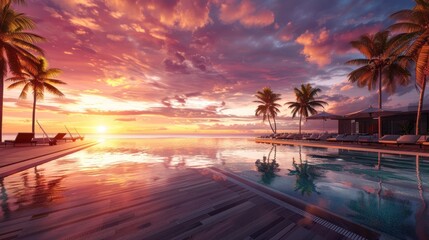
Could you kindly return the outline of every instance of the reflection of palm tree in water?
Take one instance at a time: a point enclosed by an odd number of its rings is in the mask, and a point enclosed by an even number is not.
[[[258,159],[255,163],[255,165],[257,168],[258,172],[262,173],[261,177],[261,181],[265,184],[271,184],[275,177],[277,176],[275,172],[280,172],[279,165],[276,161],[276,145],[273,145],[268,155],[268,158],[264,156],[263,157],[262,161]],[[270,158],[273,151],[274,151],[274,156],[270,163]]]
[[[19,208],[24,208],[27,206],[38,206],[46,204],[60,198],[60,183],[64,177],[60,177],[53,180],[47,181],[42,171],[38,170],[36,166],[34,169],[34,186],[28,185],[28,178],[26,174],[23,177],[24,190],[23,188],[20,192],[18,198],[16,202],[19,206]]]
[[[358,192],[358,198],[355,200],[351,200],[348,205],[349,209],[353,211],[349,216],[358,222],[363,223],[376,229],[389,232],[393,235],[402,238],[410,234],[413,234],[414,229],[413,228],[412,223],[406,220],[412,213],[411,202],[408,200],[404,200],[396,198],[391,194],[387,194],[383,195],[383,173],[379,172],[377,175],[378,181],[378,188],[373,193],[364,191]],[[379,151],[377,164],[374,168],[378,171],[382,171],[381,161],[382,155]]]
[[[419,239],[429,239],[429,235],[427,231],[427,226],[425,226],[427,218],[427,207],[426,202],[424,198],[424,194],[422,182],[419,164],[420,166],[420,156],[416,154],[416,173],[418,189],[420,198],[422,203],[420,208],[417,210],[416,215],[416,234]]]
[[[63,178],[63,177],[46,182],[45,176],[38,171],[36,166],[34,169],[35,171],[35,178],[36,182],[35,190],[33,196],[33,204],[37,205],[38,204],[45,204],[49,202],[51,202],[55,199],[59,197],[58,195],[57,197],[57,191],[60,186],[60,183]]]
[[[287,175],[294,175],[296,176],[295,191],[300,191],[302,195],[307,194],[309,197],[313,191],[319,194],[319,193],[316,186],[314,182],[317,178],[321,176],[315,166],[309,165],[307,160],[305,160],[304,164],[302,161],[301,146],[299,146],[299,159],[300,163],[298,165],[295,161],[295,158],[293,158],[293,163],[292,163],[294,168],[293,170],[289,170],[289,174]]]
[[[378,208],[380,208],[381,200],[382,187],[383,181],[382,183],[382,178],[379,174],[378,178],[379,182],[378,181],[379,188],[377,192],[378,200]],[[379,172],[381,169],[381,160],[382,156],[381,152],[378,152],[378,162],[376,166],[376,168]]]
[[[1,194],[1,206],[3,213],[4,218],[6,219],[10,217],[10,213],[11,211],[9,207],[8,198],[8,197],[5,186],[4,185],[4,179],[2,178],[0,178]]]

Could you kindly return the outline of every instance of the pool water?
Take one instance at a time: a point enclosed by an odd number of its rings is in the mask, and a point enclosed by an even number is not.
[[[109,140],[92,147],[7,177],[0,181],[1,213],[3,220],[34,208],[55,206],[77,197],[75,193],[79,189],[79,193],[86,192],[108,193],[110,188],[122,188],[151,179],[162,179],[164,174],[169,174],[162,169],[175,169],[217,167],[234,173],[249,180],[254,181],[288,195],[318,206],[351,221],[358,223],[383,233],[386,238],[394,237],[401,239],[426,239],[429,235],[429,216],[427,204],[429,200],[429,158],[405,155],[396,155],[385,153],[370,153],[329,148],[316,148],[296,146],[274,146],[267,144],[257,144],[252,139],[222,138],[204,138],[198,139],[165,138],[161,139],[131,139]],[[141,169],[154,168],[149,174],[141,175]]]

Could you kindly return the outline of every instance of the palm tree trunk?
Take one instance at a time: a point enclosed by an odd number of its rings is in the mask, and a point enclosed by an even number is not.
[[[273,115],[274,129],[275,133],[277,130],[275,118]]]
[[[380,67],[379,72],[379,109],[378,124],[378,137],[381,138],[382,136],[382,121],[381,117],[382,103],[382,70]]]
[[[268,118],[267,116],[270,127],[274,134],[276,134],[276,130],[274,128],[273,130],[272,124],[270,120],[270,116],[268,114]]]
[[[2,142],[2,136],[3,130],[2,132],[3,124],[3,104],[4,86],[4,76],[0,74],[1,75],[0,78],[0,142]]]
[[[35,134],[35,121],[36,105],[36,96],[37,98],[36,91],[36,86],[34,86],[33,99],[33,105],[32,120],[32,133]]]
[[[299,123],[299,134],[301,134],[301,126],[302,118],[302,114],[300,114]]]
[[[420,124],[421,112],[423,108],[423,103],[425,91],[426,85],[426,75],[425,78],[422,84],[422,87],[421,87],[419,100],[417,112],[416,123],[416,127],[415,131],[416,135],[419,135],[420,131],[419,132]]]

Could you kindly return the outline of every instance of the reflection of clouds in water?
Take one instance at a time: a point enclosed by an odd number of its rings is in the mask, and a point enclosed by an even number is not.
[[[217,161],[217,158],[212,158],[208,155],[202,154],[193,155],[188,153],[187,149],[165,149],[169,146],[163,146],[164,151],[158,151],[158,149],[143,145],[137,145],[134,143],[129,143],[134,146],[124,147],[123,143],[116,146],[105,142],[105,145],[72,154],[60,160],[63,163],[68,163],[72,161],[77,161],[79,164],[79,168],[84,169],[105,168],[114,165],[126,163],[164,163],[164,166],[174,168],[188,167],[199,168],[211,166]],[[192,152],[196,153],[200,152],[194,149]],[[220,155],[216,152],[214,153],[218,155]],[[207,151],[203,151],[204,154]]]
[[[239,159],[247,162],[254,161],[252,156],[261,152],[258,148],[247,148],[249,141],[240,141],[228,139],[215,139],[205,138],[203,139],[147,139],[131,140],[127,139],[123,140],[109,140],[99,145],[86,150],[89,154],[85,156],[76,156],[81,159],[90,158],[91,160],[86,159],[85,162],[81,161],[83,167],[94,167],[106,165],[118,164],[122,162],[130,162],[153,163],[163,162],[165,167],[170,167],[174,168],[186,166],[187,167],[203,167],[212,166],[217,164],[224,165],[233,159]],[[97,155],[95,160],[88,155]],[[101,157],[105,160],[100,161]]]
[[[137,153],[129,154],[131,153],[113,152],[106,152],[108,153],[99,152],[101,153],[91,154],[87,152],[83,151],[82,152],[78,152],[70,156],[71,158],[75,159],[78,163],[79,168],[83,170],[89,169],[110,167],[110,166],[119,164],[128,163],[160,163],[164,162],[164,157],[155,156],[145,153]]]

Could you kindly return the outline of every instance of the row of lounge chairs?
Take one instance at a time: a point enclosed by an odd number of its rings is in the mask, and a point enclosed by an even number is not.
[[[7,140],[3,143],[5,146],[10,145],[16,146],[14,145],[19,144],[27,144],[36,145],[42,143],[47,143],[50,145],[56,145],[58,141],[63,141],[68,142],[66,141],[71,141],[75,142],[77,140],[82,140],[85,138],[81,136],[77,137],[70,136],[72,137],[64,137],[68,134],[66,133],[60,133],[56,134],[53,138],[34,138],[34,133],[18,133],[15,139],[16,140]]]
[[[283,139],[296,140],[306,140],[321,141],[325,141],[329,138],[333,136],[335,134],[327,133],[323,133],[319,134],[317,133],[309,134],[285,133],[280,133],[278,134],[273,134],[265,136],[261,136],[261,138]]]
[[[262,137],[263,138],[287,139],[294,140],[326,141],[331,142],[346,142],[351,143],[370,144],[375,143],[385,145],[397,145],[398,147],[402,145],[408,145],[429,146],[429,136],[423,135],[385,135],[379,139],[377,134],[373,135],[355,134],[336,134],[324,133],[316,134],[318,133],[310,134],[288,134],[284,133],[282,134],[274,134]]]

